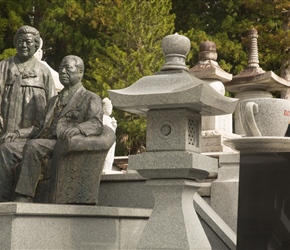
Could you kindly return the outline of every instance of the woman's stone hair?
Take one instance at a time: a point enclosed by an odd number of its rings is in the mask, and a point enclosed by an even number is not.
[[[40,35],[39,31],[36,28],[29,26],[26,25],[21,27],[16,31],[16,33],[14,37],[14,45],[16,48],[16,43],[18,38],[20,34],[32,34],[34,36],[34,40],[36,48],[36,50],[40,47],[41,41]]]

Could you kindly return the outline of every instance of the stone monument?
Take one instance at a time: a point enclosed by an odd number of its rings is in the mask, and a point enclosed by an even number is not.
[[[248,67],[238,75],[235,75],[231,81],[225,83],[226,90],[235,94],[235,97],[241,100],[253,98],[272,98],[273,96],[271,92],[285,90],[290,87],[290,83],[284,79],[276,75],[274,72],[270,71],[265,72],[259,65],[258,50],[258,33],[256,29],[252,28],[249,32],[249,41],[250,39],[249,50],[250,52],[248,62]],[[239,108],[238,104],[235,114],[235,126],[234,133],[241,135],[244,135],[244,131],[240,121]]]
[[[19,129],[6,135],[6,142],[0,145],[0,195],[1,199],[12,200],[15,192],[17,202],[29,202],[36,201],[40,198],[44,202],[82,204],[97,204],[99,183],[105,159],[108,151],[115,141],[115,133],[111,128],[103,124],[103,110],[101,98],[96,94],[89,91],[84,88],[81,81],[84,73],[84,63],[80,57],[69,55],[62,60],[59,71],[60,80],[64,87],[60,93],[49,100],[45,113],[37,125],[31,127]]]
[[[224,142],[234,149],[240,151],[240,168],[238,212],[237,245],[237,249],[290,249],[290,233],[289,226],[290,218],[289,195],[290,187],[288,179],[290,172],[290,137],[284,137],[288,127],[290,104],[288,100],[275,98],[255,98],[240,101],[240,120],[246,135],[240,138],[232,139]]]
[[[152,76],[143,77],[131,86],[120,90],[110,90],[109,94],[115,108],[133,113],[147,116],[147,130],[146,140],[147,152],[129,156],[129,169],[137,170],[142,177],[148,178],[146,183],[152,190],[155,201],[155,206],[138,243],[137,249],[211,249],[211,246],[201,225],[193,206],[193,196],[197,189],[203,186],[203,181],[209,174],[217,172],[217,160],[200,154],[201,115],[223,115],[231,113],[236,109],[237,100],[223,96],[203,81],[190,74],[185,64],[185,59],[190,49],[190,43],[189,38],[176,34],[165,37],[162,42],[162,50],[165,55],[165,63],[159,72]]]
[[[40,127],[39,137],[28,138],[28,142],[18,141],[2,143],[0,147],[2,160],[4,154],[9,159],[6,149],[11,148],[10,153],[18,156],[8,164],[0,164],[0,195],[10,189],[11,176],[8,176],[9,182],[3,181],[3,175],[11,175],[17,172],[13,164],[19,161],[22,155],[19,149],[26,143],[23,156],[22,164],[15,167],[21,168],[22,190],[34,189],[36,185],[30,185],[34,178],[38,181],[33,202],[56,203],[58,204],[49,204],[23,203],[29,201],[28,197],[18,197],[17,202],[0,202],[0,241],[1,249],[123,249],[136,249],[136,243],[151,213],[151,209],[94,206],[98,200],[98,191],[100,178],[105,158],[109,149],[115,141],[115,133],[110,127],[102,124],[103,115],[102,100],[94,93],[87,91],[81,84],[84,69],[82,60],[74,56],[68,56],[62,61],[59,73],[64,87],[57,96],[50,99],[48,106],[45,120]],[[18,129],[20,131],[11,133],[7,139],[25,139],[24,130]],[[27,171],[33,174],[28,176]],[[20,191],[19,185],[16,191]],[[12,145],[16,147],[15,151]]]
[[[235,97],[239,98],[240,102],[237,107],[235,113],[235,127],[234,132],[240,135],[244,135],[245,133],[240,117],[240,103],[247,101],[245,100],[254,101],[261,99],[269,99],[269,103],[278,101],[272,97],[271,91],[280,91],[289,87],[289,83],[275,74],[271,71],[265,72],[259,65],[257,40],[258,36],[256,28],[249,31],[249,50],[250,50],[248,63],[248,67],[238,75],[234,76],[232,80],[225,83],[225,87],[228,91],[236,94]],[[238,206],[239,166],[240,155],[222,155],[220,158],[220,167],[218,179],[212,184],[211,203],[212,206],[235,232],[237,229],[237,212]],[[264,120],[268,127],[271,127],[266,120],[275,120],[275,114],[273,117],[269,116],[265,117]],[[262,147],[260,142],[256,144],[258,148]],[[227,198],[231,196],[231,200]],[[250,143],[257,143],[253,141]]]

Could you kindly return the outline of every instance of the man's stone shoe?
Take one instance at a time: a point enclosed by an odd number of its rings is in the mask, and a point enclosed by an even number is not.
[[[15,199],[14,201],[16,202],[25,203],[33,203],[33,201],[32,197],[27,196],[19,194],[18,194]]]
[[[0,196],[0,202],[8,202],[10,201],[6,198],[2,196]]]

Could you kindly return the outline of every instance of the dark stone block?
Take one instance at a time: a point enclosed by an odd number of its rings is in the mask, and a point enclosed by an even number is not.
[[[258,153],[256,154],[241,154],[240,161],[240,173],[239,196],[238,219],[237,244],[237,249],[290,249],[290,183],[289,179],[290,175],[290,153]]]

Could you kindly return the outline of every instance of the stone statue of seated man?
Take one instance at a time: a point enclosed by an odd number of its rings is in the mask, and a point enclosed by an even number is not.
[[[29,202],[33,201],[38,183],[47,165],[48,159],[52,158],[56,145],[63,140],[76,141],[76,147],[80,144],[87,149],[82,140],[96,137],[96,142],[103,131],[105,126],[102,125],[103,117],[102,100],[98,95],[87,90],[82,85],[82,80],[84,72],[84,64],[82,59],[74,55],[70,55],[63,58],[59,68],[59,78],[64,87],[58,95],[51,98],[48,103],[43,118],[39,121],[39,125],[23,129],[19,129],[6,135],[4,143],[0,145],[0,198],[1,202],[13,200],[16,193],[15,202]],[[115,140],[113,129],[106,138],[111,141]],[[16,174],[16,167],[21,162],[20,174]],[[74,162],[67,162],[66,165],[74,165]],[[76,140],[75,138],[81,138]]]

